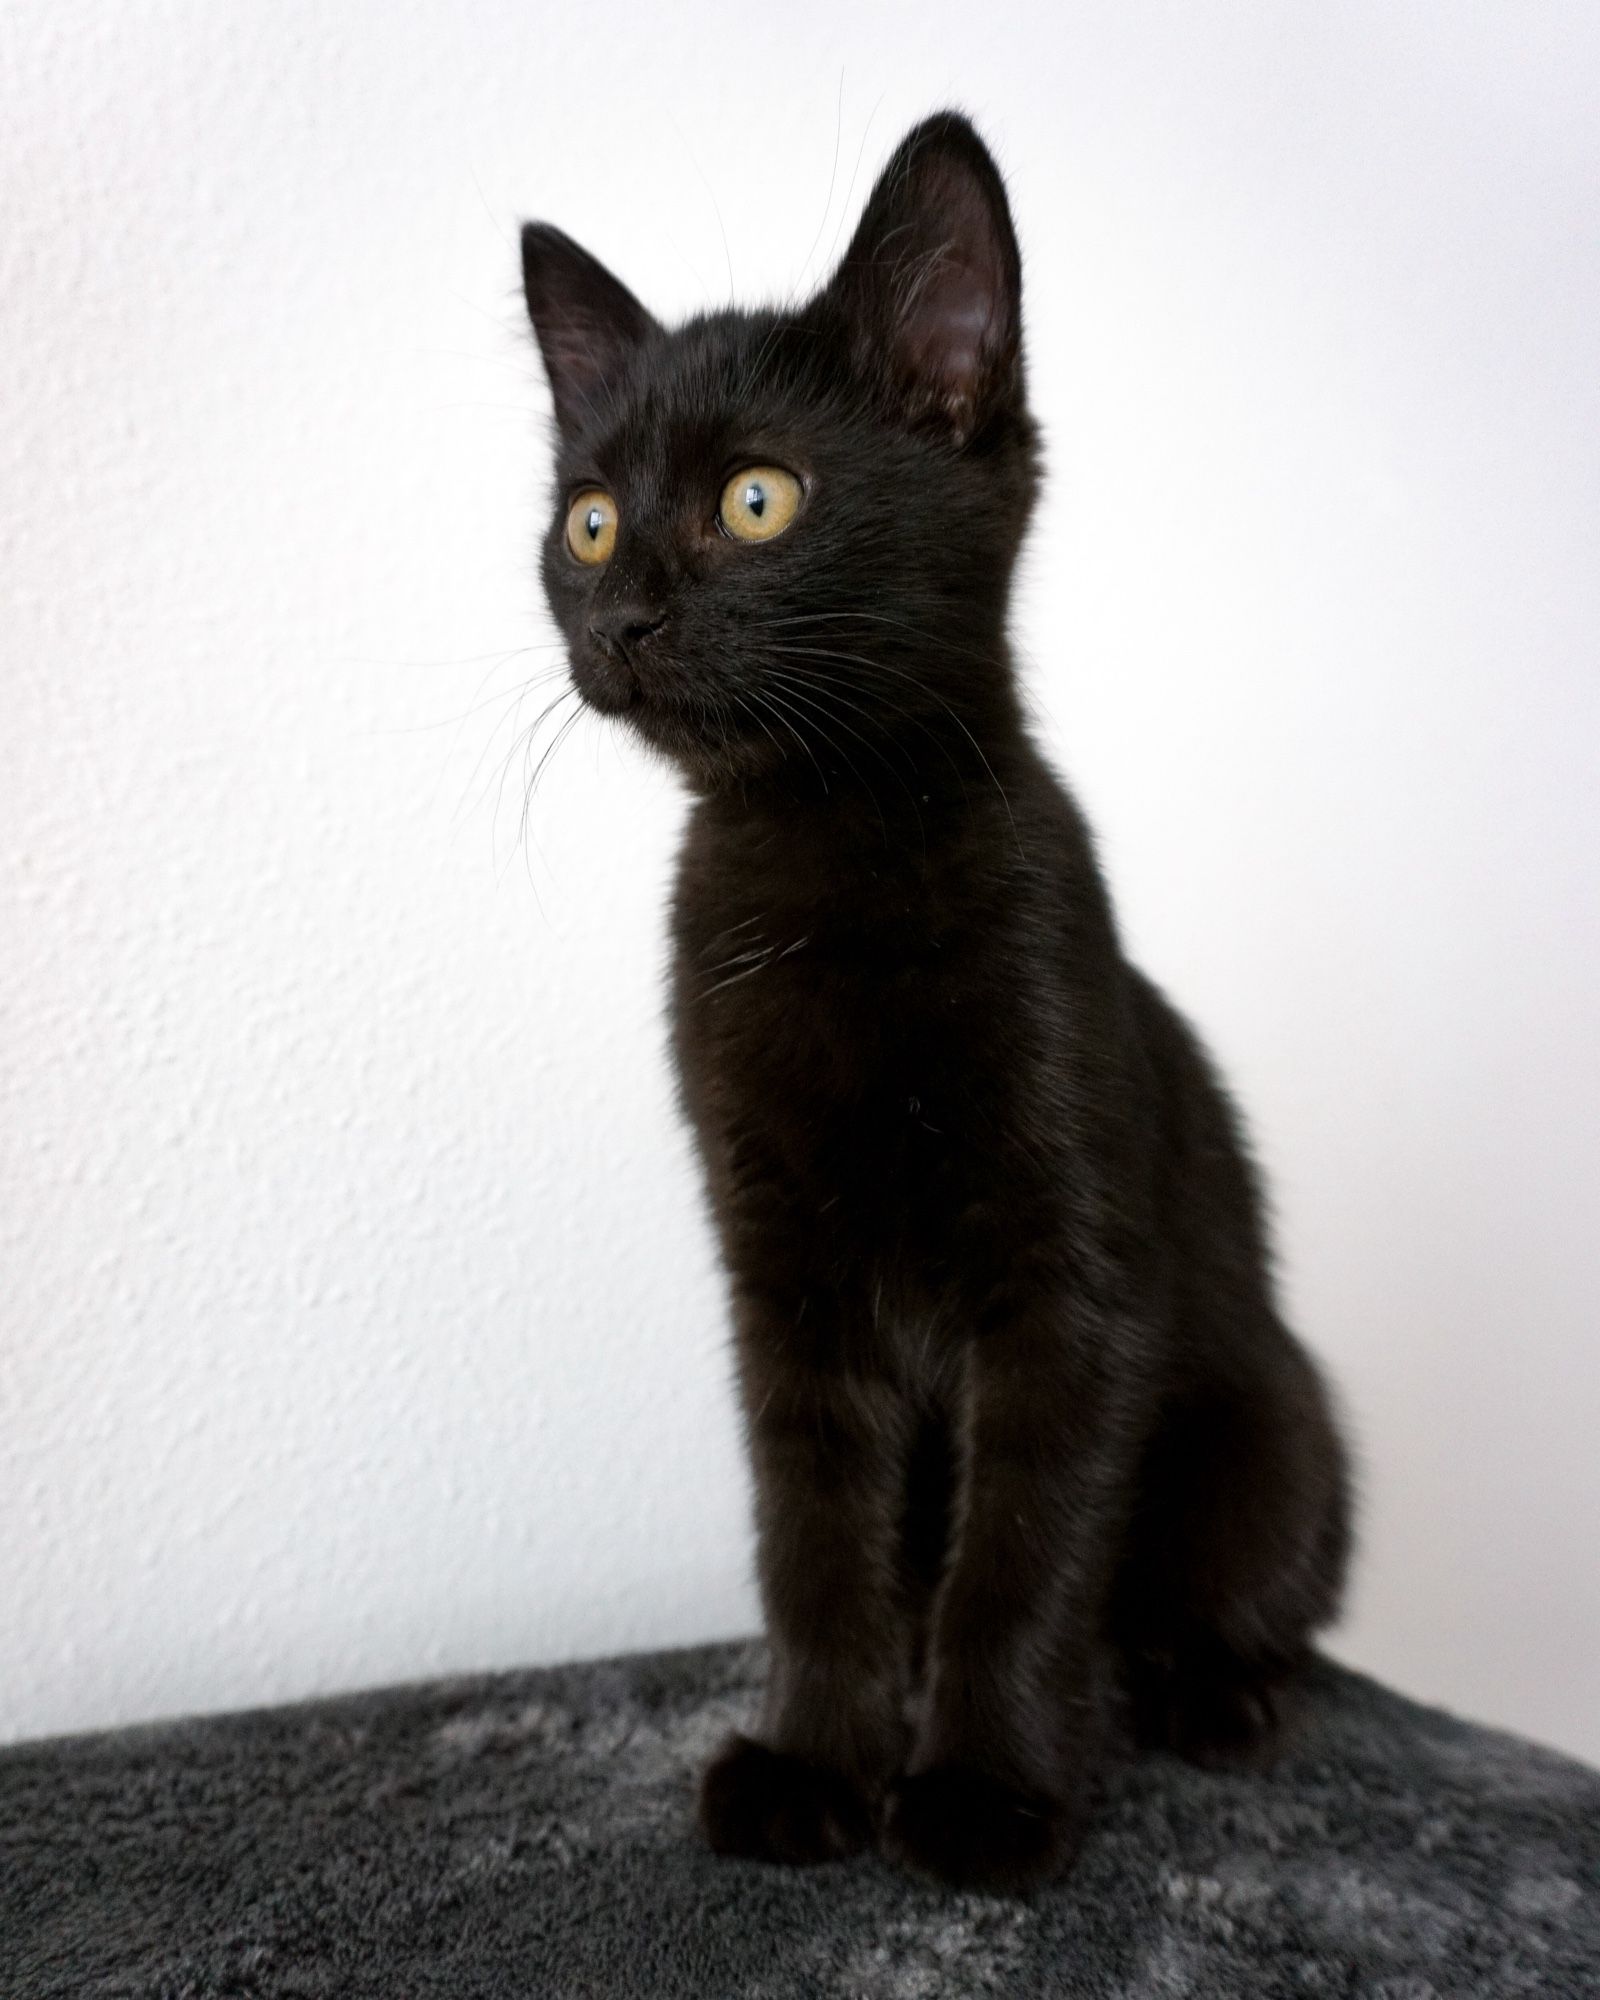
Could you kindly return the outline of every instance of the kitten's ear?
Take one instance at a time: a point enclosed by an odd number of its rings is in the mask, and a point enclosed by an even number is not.
[[[521,243],[525,299],[550,383],[559,428],[570,435],[592,414],[636,347],[661,331],[657,322],[624,285],[568,236],[548,224],[530,223],[523,225]]]
[[[845,315],[859,363],[886,379],[885,385],[910,421],[932,422],[963,443],[995,410],[1021,402],[1020,259],[1004,186],[989,152],[965,117],[948,112],[930,118],[907,135],[879,178],[848,251],[824,295]]]

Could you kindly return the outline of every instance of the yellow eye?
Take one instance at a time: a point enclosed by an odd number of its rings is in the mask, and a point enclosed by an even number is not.
[[[804,492],[797,477],[779,467],[762,465],[740,471],[727,482],[721,496],[719,512],[722,525],[733,537],[746,542],[768,541],[782,532],[795,518]]]
[[[578,495],[569,508],[566,524],[566,539],[571,552],[581,562],[587,565],[602,565],[612,554],[617,534],[618,520],[616,505],[609,495],[600,489],[588,489]]]

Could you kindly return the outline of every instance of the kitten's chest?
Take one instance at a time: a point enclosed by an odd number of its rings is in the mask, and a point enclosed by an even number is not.
[[[918,977],[910,957],[868,949],[812,920],[770,917],[721,926],[703,941],[686,939],[675,956],[673,983],[680,1061],[720,1086],[716,1095],[731,1108],[751,1109],[757,1102],[808,1107],[815,1117],[833,1106],[843,1116],[857,1116],[915,1072],[929,1045],[927,1013],[937,1005],[936,981]]]
[[[972,1157],[1000,1113],[1021,983],[1005,890],[981,848],[974,858],[908,844],[889,853],[866,837],[841,841],[828,829],[783,824],[753,829],[692,823],[682,856],[674,908],[672,988],[675,1046],[685,1105],[708,1151],[784,1180],[795,1199],[825,1202],[845,1186],[858,1198],[875,1186],[906,1195]]]
[[[986,1094],[978,1015],[960,939],[938,937],[904,906],[873,928],[786,912],[741,913],[680,933],[673,974],[677,1056],[686,1107],[709,1154],[727,1161],[739,1186],[768,1185],[825,1214],[837,1202],[862,1217],[888,1202],[903,1213],[913,1197],[921,1210],[973,1153],[975,1107]]]

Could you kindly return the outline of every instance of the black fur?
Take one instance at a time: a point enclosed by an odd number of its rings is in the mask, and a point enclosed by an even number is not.
[[[945,114],[913,131],[883,174],[840,270],[815,299],[791,312],[717,313],[667,333],[587,253],[547,226],[524,230],[526,295],[556,397],[559,500],[542,567],[579,692],[673,761],[695,793],[674,908],[673,1044],[728,1269],[755,1487],[771,1682],[756,1737],[732,1740],[704,1777],[701,1821],[718,1850],[791,1862],[826,1860],[869,1844],[951,1882],[1025,1888],[1071,1857],[1119,1701],[1149,1739],[1200,1757],[1262,1754],[1313,1631],[1335,1612],[1349,1543],[1346,1463],[1316,1369],[1276,1314],[1254,1176],[1229,1101],[1184,1021],[1123,955],[1084,821],[1024,729],[1005,631],[1011,575],[1036,488],[1036,435],[1023,390],[1018,253],[999,173],[968,123]],[[806,498],[785,534],[748,546],[718,530],[718,494],[731,472],[763,462],[799,475]],[[615,497],[621,529],[609,564],[583,567],[563,539],[567,499],[591,485]]]

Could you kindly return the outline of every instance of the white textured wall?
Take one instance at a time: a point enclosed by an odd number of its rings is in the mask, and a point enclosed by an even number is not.
[[[1365,1460],[1366,1550],[1343,1651],[1411,1688],[1600,1756],[1596,823],[1600,612],[1595,101],[1600,20],[1592,6],[1236,5],[861,8],[609,10],[527,1],[165,6],[10,0],[0,57],[0,473],[4,718],[0,736],[0,1732],[29,1734],[421,1674],[737,1631],[755,1616],[719,1292],[659,1045],[660,910],[678,809],[669,781],[587,718],[550,765],[519,844],[523,729],[554,661],[533,582],[544,400],[516,299],[515,218],[543,213],[586,239],[668,314],[816,273],[902,127],[952,97],[976,112],[1011,172],[1028,260],[1034,381],[1054,452],[1021,624],[1044,729],[1095,813],[1135,947],[1205,1025],[1240,1085],[1273,1175],[1292,1308],[1343,1384]]]

